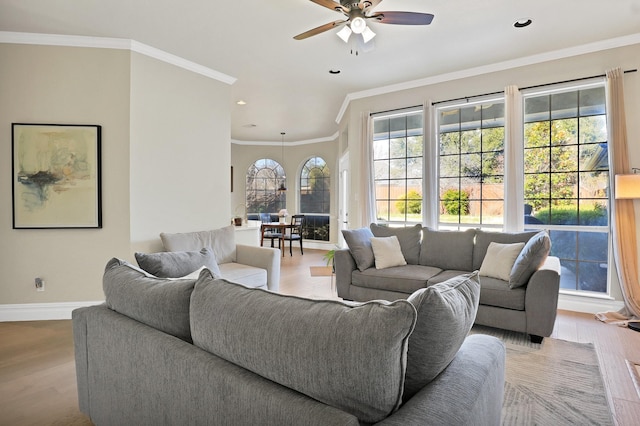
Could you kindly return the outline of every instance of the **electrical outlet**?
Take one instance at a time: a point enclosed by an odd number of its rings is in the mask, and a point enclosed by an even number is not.
[[[43,292],[41,291],[45,291],[45,284],[44,280],[38,277],[36,278],[35,279],[35,283],[36,291]]]

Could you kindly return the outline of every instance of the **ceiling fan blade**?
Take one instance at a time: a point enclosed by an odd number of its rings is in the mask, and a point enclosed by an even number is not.
[[[413,25],[429,25],[435,16],[433,14],[409,12],[378,12],[373,15],[367,17],[367,18],[374,19],[381,23],[388,24]]]
[[[333,0],[310,0],[313,2],[319,5],[339,12],[348,13],[349,9],[346,8],[340,4],[340,3]]]
[[[293,37],[296,40],[301,40],[324,32],[340,26],[349,20],[338,20],[323,25],[307,31]]]

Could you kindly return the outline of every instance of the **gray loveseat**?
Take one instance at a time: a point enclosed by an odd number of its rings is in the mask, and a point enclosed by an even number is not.
[[[203,270],[197,279],[170,280],[151,277],[123,260],[113,259],[106,265],[103,284],[106,297],[106,304],[73,310],[73,324],[79,407],[97,425],[366,425],[499,425],[503,397],[505,350],[499,339],[482,335],[467,336],[476,312],[479,290],[476,275],[464,276],[415,293],[406,300],[391,302],[346,303],[333,300],[311,300],[250,288],[213,277],[209,270]]]
[[[343,232],[349,248],[336,251],[334,261],[338,296],[348,300],[361,301],[377,299],[394,300],[407,297],[417,290],[446,280],[457,275],[479,270],[481,289],[476,323],[483,325],[530,334],[532,342],[539,342],[552,333],[556,317],[560,280],[560,263],[558,257],[548,256],[550,245],[549,237],[544,231],[512,233],[488,232],[477,229],[462,231],[439,231],[419,226],[404,228],[393,228],[372,224],[368,227]],[[407,265],[378,269],[370,241],[371,237],[382,238],[396,236]],[[507,255],[499,254],[485,263],[485,258],[492,242],[495,249],[500,244],[514,246],[516,256],[506,259]],[[491,272],[504,266],[507,262],[506,277],[487,276],[482,274],[499,275]]]

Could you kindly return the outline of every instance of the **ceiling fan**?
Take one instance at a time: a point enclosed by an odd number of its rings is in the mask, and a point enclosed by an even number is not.
[[[307,31],[295,36],[294,39],[301,40],[324,32],[332,29],[342,27],[342,29],[336,34],[347,43],[352,33],[361,34],[365,44],[377,35],[367,26],[366,20],[373,20],[380,23],[387,24],[412,25],[429,25],[432,21],[435,15],[426,13],[406,12],[393,11],[389,12],[374,12],[373,9],[383,0],[341,0],[339,2],[332,0],[311,0],[312,2],[343,14],[348,19],[334,21]]]

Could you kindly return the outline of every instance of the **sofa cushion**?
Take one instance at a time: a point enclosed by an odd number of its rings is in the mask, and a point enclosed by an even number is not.
[[[220,269],[222,277],[223,278],[233,282],[241,284],[248,287],[257,288],[262,288],[267,289],[267,271],[264,269],[234,262],[231,262],[220,265]],[[214,274],[212,275],[216,278],[220,278]]]
[[[166,251],[198,251],[206,247],[211,248],[214,252],[216,263],[221,264],[236,261],[235,227],[231,225],[222,228],[208,231],[204,231],[184,233],[161,233],[160,237]]]
[[[423,265],[436,267],[445,270],[451,269],[456,270],[472,271],[480,268],[472,268],[472,257],[473,259],[475,229],[470,229],[463,231],[439,231],[425,227],[423,230],[423,238],[420,253],[420,264]]]
[[[191,341],[189,310],[190,304],[190,299],[196,280],[192,279],[177,280],[154,277],[142,270],[121,259],[113,258],[107,263],[103,277],[103,289],[108,307],[113,310],[154,328],[187,341]]]
[[[404,258],[408,264],[419,264],[420,251],[421,235],[422,228],[421,225],[417,224],[411,227],[394,227],[384,226],[373,223],[369,225],[374,237],[384,237],[395,236],[398,238]]]
[[[398,239],[395,235],[389,237],[372,237],[371,240],[372,249],[374,254],[375,265],[376,269],[383,269],[395,266],[405,266],[407,263],[402,253]]]
[[[407,369],[405,381],[405,402],[442,372],[452,361],[470,330],[475,320],[479,301],[480,289],[477,272],[452,278],[446,281],[415,292],[408,299],[417,309],[417,320],[415,328],[409,339],[409,345],[407,357]]]
[[[216,280],[204,270],[197,283],[191,301],[191,326],[195,345],[261,376],[327,404],[339,408],[356,416],[363,422],[373,423],[382,420],[396,410],[401,402],[405,375],[407,342],[416,321],[416,309],[406,300],[391,302],[375,301],[358,304],[348,304],[333,300],[313,300],[273,293],[258,289],[250,289],[221,279]]]
[[[176,278],[183,277],[190,274],[204,266],[212,272],[214,276],[220,277],[220,270],[216,261],[212,250],[206,247],[199,251],[177,252],[142,253],[138,252],[134,254],[139,267],[149,273],[157,277],[164,278]]]
[[[525,308],[525,287],[521,287],[512,289],[509,286],[509,282],[495,278],[481,276],[480,279],[481,286],[480,303],[482,305],[492,306],[514,310],[523,311]]]
[[[429,279],[434,276],[440,273],[441,269],[433,267],[418,265],[404,265],[406,266],[393,267],[379,270],[374,268],[370,268],[362,272],[356,270],[352,274],[351,281],[353,285],[361,287],[405,293],[410,294],[419,289],[426,287]]]
[[[503,244],[519,243],[520,242],[525,243],[538,232],[537,231],[513,233],[497,232],[490,232],[479,230],[476,231],[475,244],[473,247],[473,264],[471,270],[479,270],[481,266],[490,243],[495,242]]]
[[[509,281],[511,275],[511,271],[518,256],[525,245],[524,243],[503,244],[494,242],[491,242],[488,247],[487,251],[479,271],[481,276],[497,278],[502,280]]]
[[[373,234],[369,228],[358,228],[360,229],[348,230],[342,230],[342,234],[355,261],[358,269],[362,271],[374,266],[375,260],[370,240]]]
[[[534,272],[544,263],[550,252],[551,242],[549,237],[546,231],[540,231],[529,239],[516,260],[510,273],[510,277],[509,282],[510,288],[516,288],[526,285]]]
[[[431,286],[431,285],[443,282],[455,277],[462,275],[468,274],[472,271],[450,270],[445,270],[432,277],[427,280],[427,286]]]

